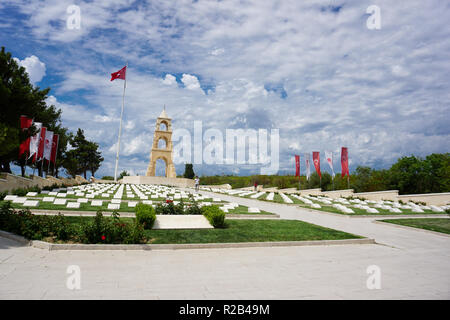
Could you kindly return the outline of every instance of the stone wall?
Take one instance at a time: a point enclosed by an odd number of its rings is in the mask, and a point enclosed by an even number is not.
[[[50,186],[53,184],[51,181],[45,178],[38,176],[33,176],[32,178],[32,182],[33,180],[35,186],[37,186],[42,189],[43,187]]]
[[[320,195],[322,192],[320,188],[315,188],[317,189],[308,189],[300,190],[300,195]]]
[[[36,186],[42,189],[44,187],[55,185],[60,186],[64,184],[71,186],[80,184],[77,180],[68,178],[64,178],[60,179],[50,176],[48,176],[45,178],[38,176],[32,176],[32,178],[27,178],[7,173],[0,173],[0,192],[9,192],[15,189],[24,188],[24,189]]]
[[[35,182],[31,179],[13,175],[8,173],[1,173],[0,176],[0,192],[10,191],[15,189],[22,188],[27,188],[35,185]]]
[[[326,191],[322,192],[321,195],[334,199],[336,199],[342,197],[347,197],[354,196],[353,189],[344,189],[344,190]]]
[[[51,181],[51,185],[55,184],[59,186],[62,186],[63,185],[63,181],[59,179],[52,176],[47,176],[46,179],[50,181]]]
[[[365,198],[363,199],[378,201],[383,200],[398,201],[398,190],[389,190],[385,191],[366,192],[362,193],[354,193],[353,196],[356,197]]]
[[[76,174],[75,179],[79,184],[85,183],[89,183],[90,182],[83,177],[78,175],[77,176]]]
[[[448,205],[450,204],[450,193],[435,193],[431,194],[424,194],[404,195],[400,195],[396,198],[405,202],[411,201],[416,202],[424,202],[428,205],[435,205],[439,206]]]

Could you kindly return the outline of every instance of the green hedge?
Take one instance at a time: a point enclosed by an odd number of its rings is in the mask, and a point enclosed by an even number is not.
[[[137,222],[142,225],[145,229],[151,229],[153,226],[156,219],[156,215],[155,210],[151,205],[147,205],[142,203],[138,203],[135,208],[135,213]]]
[[[95,218],[88,222],[82,222],[80,225],[70,224],[67,218],[60,214],[55,216],[49,215],[34,215],[27,209],[14,212],[9,201],[3,204],[0,208],[0,229],[6,231],[11,232],[31,240],[43,240],[50,237],[54,241],[68,241],[91,244],[92,243],[114,243],[133,244],[145,242],[144,230],[142,225],[136,222],[136,220],[132,223],[125,223],[121,221],[117,212],[113,212],[112,218],[107,218],[103,217],[102,212],[98,211]]]
[[[203,214],[214,228],[221,228],[225,227],[225,212],[221,211],[218,206],[205,206],[207,207],[202,207],[202,210]]]

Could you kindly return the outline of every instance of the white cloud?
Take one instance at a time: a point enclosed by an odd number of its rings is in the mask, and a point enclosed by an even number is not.
[[[216,56],[222,55],[225,51],[223,48],[217,48],[213,50],[210,53],[211,55]]]
[[[176,79],[173,75],[169,74],[166,74],[165,79],[164,77],[163,83],[167,85],[171,85],[176,84]]]
[[[26,58],[22,60],[17,59],[19,58],[14,58],[15,61],[21,66],[25,68],[29,76],[31,82],[34,84],[41,81],[42,79],[46,74],[46,64],[39,60],[39,58],[33,55],[31,56]]]
[[[200,89],[200,84],[197,77],[193,75],[187,74],[183,74],[181,80],[186,88],[190,90],[195,90]]]

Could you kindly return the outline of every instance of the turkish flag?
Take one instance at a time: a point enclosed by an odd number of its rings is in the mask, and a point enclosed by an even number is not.
[[[320,162],[320,153],[318,152],[313,152],[313,161],[316,171],[318,174],[321,179]]]
[[[25,116],[20,116],[20,121],[21,129],[24,130],[29,128],[30,127],[31,127],[33,120]],[[23,153],[28,152],[29,154],[30,137],[27,138],[27,139],[20,144],[19,151],[19,158]]]
[[[43,158],[45,144],[46,128],[47,127],[43,127],[40,132],[39,142],[38,147],[37,157],[35,159],[38,161]]]
[[[54,133],[52,141],[52,145],[50,161],[54,164],[55,164],[56,160],[57,151],[59,139],[59,135]]]
[[[295,162],[296,168],[296,172],[295,176],[301,177],[300,176],[300,157],[299,155],[295,155]]]
[[[44,145],[43,158],[49,161],[50,161],[51,157],[52,146],[53,136],[53,132],[47,129],[44,141]]]
[[[342,147],[341,156],[342,177],[344,177],[346,175],[350,176],[349,175],[348,156],[348,150],[346,147]]]
[[[116,79],[120,79],[125,80],[126,76],[126,68],[127,68],[126,66],[124,67],[118,71],[117,72],[111,73],[111,80],[109,81],[112,81]]]

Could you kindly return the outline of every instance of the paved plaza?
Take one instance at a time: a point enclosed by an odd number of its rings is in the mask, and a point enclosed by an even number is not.
[[[295,247],[238,248],[142,251],[50,251],[29,247],[24,247],[8,239],[0,238],[0,299],[7,299],[192,299],[450,299],[450,237],[417,230],[375,223],[373,218],[351,218],[301,209],[295,206],[220,195],[225,200],[279,214],[282,219],[296,219],[376,239],[377,244]],[[80,266],[82,287],[78,290],[68,290],[66,283],[69,276],[66,269],[72,265]],[[374,264],[381,272],[381,289],[368,289],[366,282],[370,275],[365,271]],[[200,192],[209,195],[213,193]]]

